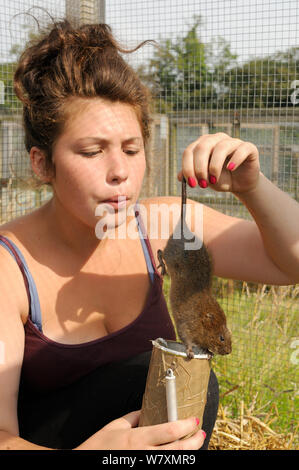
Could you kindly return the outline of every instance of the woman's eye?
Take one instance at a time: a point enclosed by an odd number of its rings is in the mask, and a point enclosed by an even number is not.
[[[137,150],[129,149],[124,149],[124,152],[128,155],[135,155],[140,151],[136,149]]]
[[[91,152],[81,152],[81,155],[85,157],[92,157],[97,155],[103,152],[100,150],[97,151]]]

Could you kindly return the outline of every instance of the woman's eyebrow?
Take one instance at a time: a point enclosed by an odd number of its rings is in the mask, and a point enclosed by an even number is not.
[[[108,139],[103,138],[98,136],[85,136],[87,137],[83,137],[76,140],[76,143],[87,142],[108,142]],[[133,136],[128,138],[123,141],[124,143],[133,142],[139,143],[142,142],[142,138],[137,136]]]
[[[140,137],[131,137],[129,138],[124,140],[125,144],[126,142],[135,141],[137,143],[139,143],[143,141],[144,140]]]

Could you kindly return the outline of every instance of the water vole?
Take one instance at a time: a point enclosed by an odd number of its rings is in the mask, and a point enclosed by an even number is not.
[[[179,337],[184,344],[189,358],[194,358],[193,346],[200,347],[213,353],[222,355],[231,353],[231,334],[226,324],[226,315],[212,293],[212,280],[213,270],[211,257],[206,247],[189,229],[186,223],[186,182],[184,177],[182,183],[182,200],[180,226],[180,234],[176,229],[168,240],[164,250],[158,250],[159,267],[162,267],[162,276],[167,272],[170,277],[170,289],[169,298],[173,316]],[[197,242],[200,249],[186,249],[186,242]]]

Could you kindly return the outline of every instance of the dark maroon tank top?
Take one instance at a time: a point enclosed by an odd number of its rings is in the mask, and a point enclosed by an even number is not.
[[[56,390],[60,388],[73,383],[97,368],[110,363],[126,359],[152,349],[151,340],[161,337],[167,339],[175,339],[175,333],[162,290],[163,279],[156,268],[154,258],[149,241],[136,204],[135,212],[140,238],[147,263],[149,275],[151,279],[151,288],[144,308],[138,317],[127,326],[117,331],[95,340],[79,344],[64,344],[51,340],[42,333],[42,324],[36,287],[25,260],[22,254],[16,245],[5,237],[0,236],[0,242],[15,258],[22,272],[29,300],[30,309],[28,319],[24,326],[25,332],[25,342],[24,355],[21,373],[20,387],[31,393],[33,392],[38,394]]]

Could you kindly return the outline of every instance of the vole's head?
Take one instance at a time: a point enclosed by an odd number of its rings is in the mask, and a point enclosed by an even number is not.
[[[204,335],[205,348],[214,354],[225,355],[231,353],[232,349],[231,333],[226,324],[226,317],[222,309],[216,300],[212,296],[200,315],[201,329],[201,335]]]
[[[231,334],[230,330],[225,326],[227,325],[224,325],[218,329],[214,331],[210,339],[209,349],[213,354],[217,354],[222,355],[230,354],[232,350],[231,338]]]

